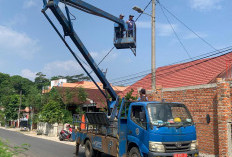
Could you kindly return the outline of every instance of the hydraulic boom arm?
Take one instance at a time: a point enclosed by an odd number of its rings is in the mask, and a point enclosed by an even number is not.
[[[105,76],[93,59],[90,54],[89,52],[80,39],[74,30],[69,15],[69,11],[67,7],[68,6],[64,6],[67,14],[67,18],[58,6],[59,2],[61,2],[65,4],[94,15],[100,16],[112,21],[118,23],[120,27],[125,28],[125,24],[124,21],[110,14],[87,3],[80,0],[43,0],[44,4],[44,7],[42,11],[45,15],[46,17],[55,29],[57,30],[54,25],[48,17],[45,12],[49,7],[63,28],[65,36],[69,36],[81,53],[90,66],[97,76],[102,83],[103,84],[103,88],[108,92],[112,99],[112,102],[108,101],[107,95],[103,95],[106,97],[107,101],[108,110],[108,114],[111,115],[110,119],[114,119],[116,115],[117,108],[118,102],[118,96],[110,84],[107,80]],[[114,105],[112,106],[115,106],[111,114],[110,112],[110,106]],[[92,77],[90,77],[94,83],[97,85],[95,81]],[[68,48],[67,44],[63,38],[62,39]],[[104,92],[97,86],[102,93]],[[76,59],[78,60],[76,56],[73,54]],[[90,74],[84,69],[87,73],[90,76]]]

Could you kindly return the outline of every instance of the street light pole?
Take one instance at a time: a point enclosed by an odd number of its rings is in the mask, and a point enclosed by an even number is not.
[[[151,30],[152,35],[150,36],[152,36],[151,45],[151,70],[152,78],[151,76],[152,80],[151,79],[152,83],[152,90],[155,91],[156,89],[156,73],[155,58],[155,0],[152,0],[152,15],[151,22],[152,32]]]
[[[151,17],[151,75],[152,75],[151,79],[152,85],[152,91],[156,91],[156,76],[155,72],[156,74],[155,58],[155,0],[152,0],[152,15],[145,13],[144,10],[136,6],[133,7],[133,10],[137,11],[138,13],[145,14]]]

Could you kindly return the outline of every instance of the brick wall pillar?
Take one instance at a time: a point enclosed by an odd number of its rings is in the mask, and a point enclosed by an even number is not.
[[[218,126],[218,139],[219,157],[229,157],[230,155],[230,149],[232,148],[229,148],[230,144],[229,142],[231,137],[230,138],[228,132],[232,130],[229,130],[228,123],[230,126],[231,116],[231,110],[230,91],[230,83],[224,80],[225,79],[218,78],[217,81],[217,108]]]
[[[157,87],[156,85],[156,91],[147,95],[148,96],[148,100],[151,101],[162,101],[163,95],[163,93],[162,88],[163,90],[162,86],[158,85]]]

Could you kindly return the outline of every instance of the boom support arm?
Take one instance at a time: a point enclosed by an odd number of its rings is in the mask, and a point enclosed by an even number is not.
[[[73,29],[69,16],[68,14],[66,19],[66,17],[62,12],[58,5],[59,1],[60,0],[48,0],[50,1],[43,0],[44,2],[44,9],[41,11],[45,13],[47,8],[51,9],[51,10],[62,26],[64,30],[65,34],[69,36],[79,50],[83,56],[97,76],[102,83],[103,84],[103,88],[107,91],[112,98],[112,103],[107,100],[108,110],[109,115],[110,113],[110,105],[114,106],[110,119],[114,119],[115,115],[116,117],[116,112],[118,104],[118,96],[110,84],[107,80],[105,76],[93,59],[88,51],[76,33]],[[63,2],[74,7],[79,9],[80,6],[81,10],[84,9],[90,13],[103,17],[104,17],[110,20],[118,23],[122,26],[124,24],[123,20],[118,19],[118,18],[103,11],[80,0],[61,0],[61,2]]]
[[[62,2],[73,7],[86,12],[91,14],[105,18],[119,24],[124,27],[125,23],[122,19],[118,19],[120,18],[114,16],[114,15],[108,13],[96,7],[85,2],[81,0],[60,0],[60,2]]]

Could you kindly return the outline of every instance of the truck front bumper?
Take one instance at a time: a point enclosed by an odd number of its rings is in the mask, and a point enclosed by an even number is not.
[[[162,153],[150,152],[148,153],[148,157],[153,157],[164,156],[169,157],[170,156],[171,157],[175,154],[184,154],[182,153],[188,154],[188,157],[190,156],[191,157],[195,157],[195,154],[197,154],[197,157],[199,152],[198,150],[194,150],[192,151],[182,152],[168,153]]]

